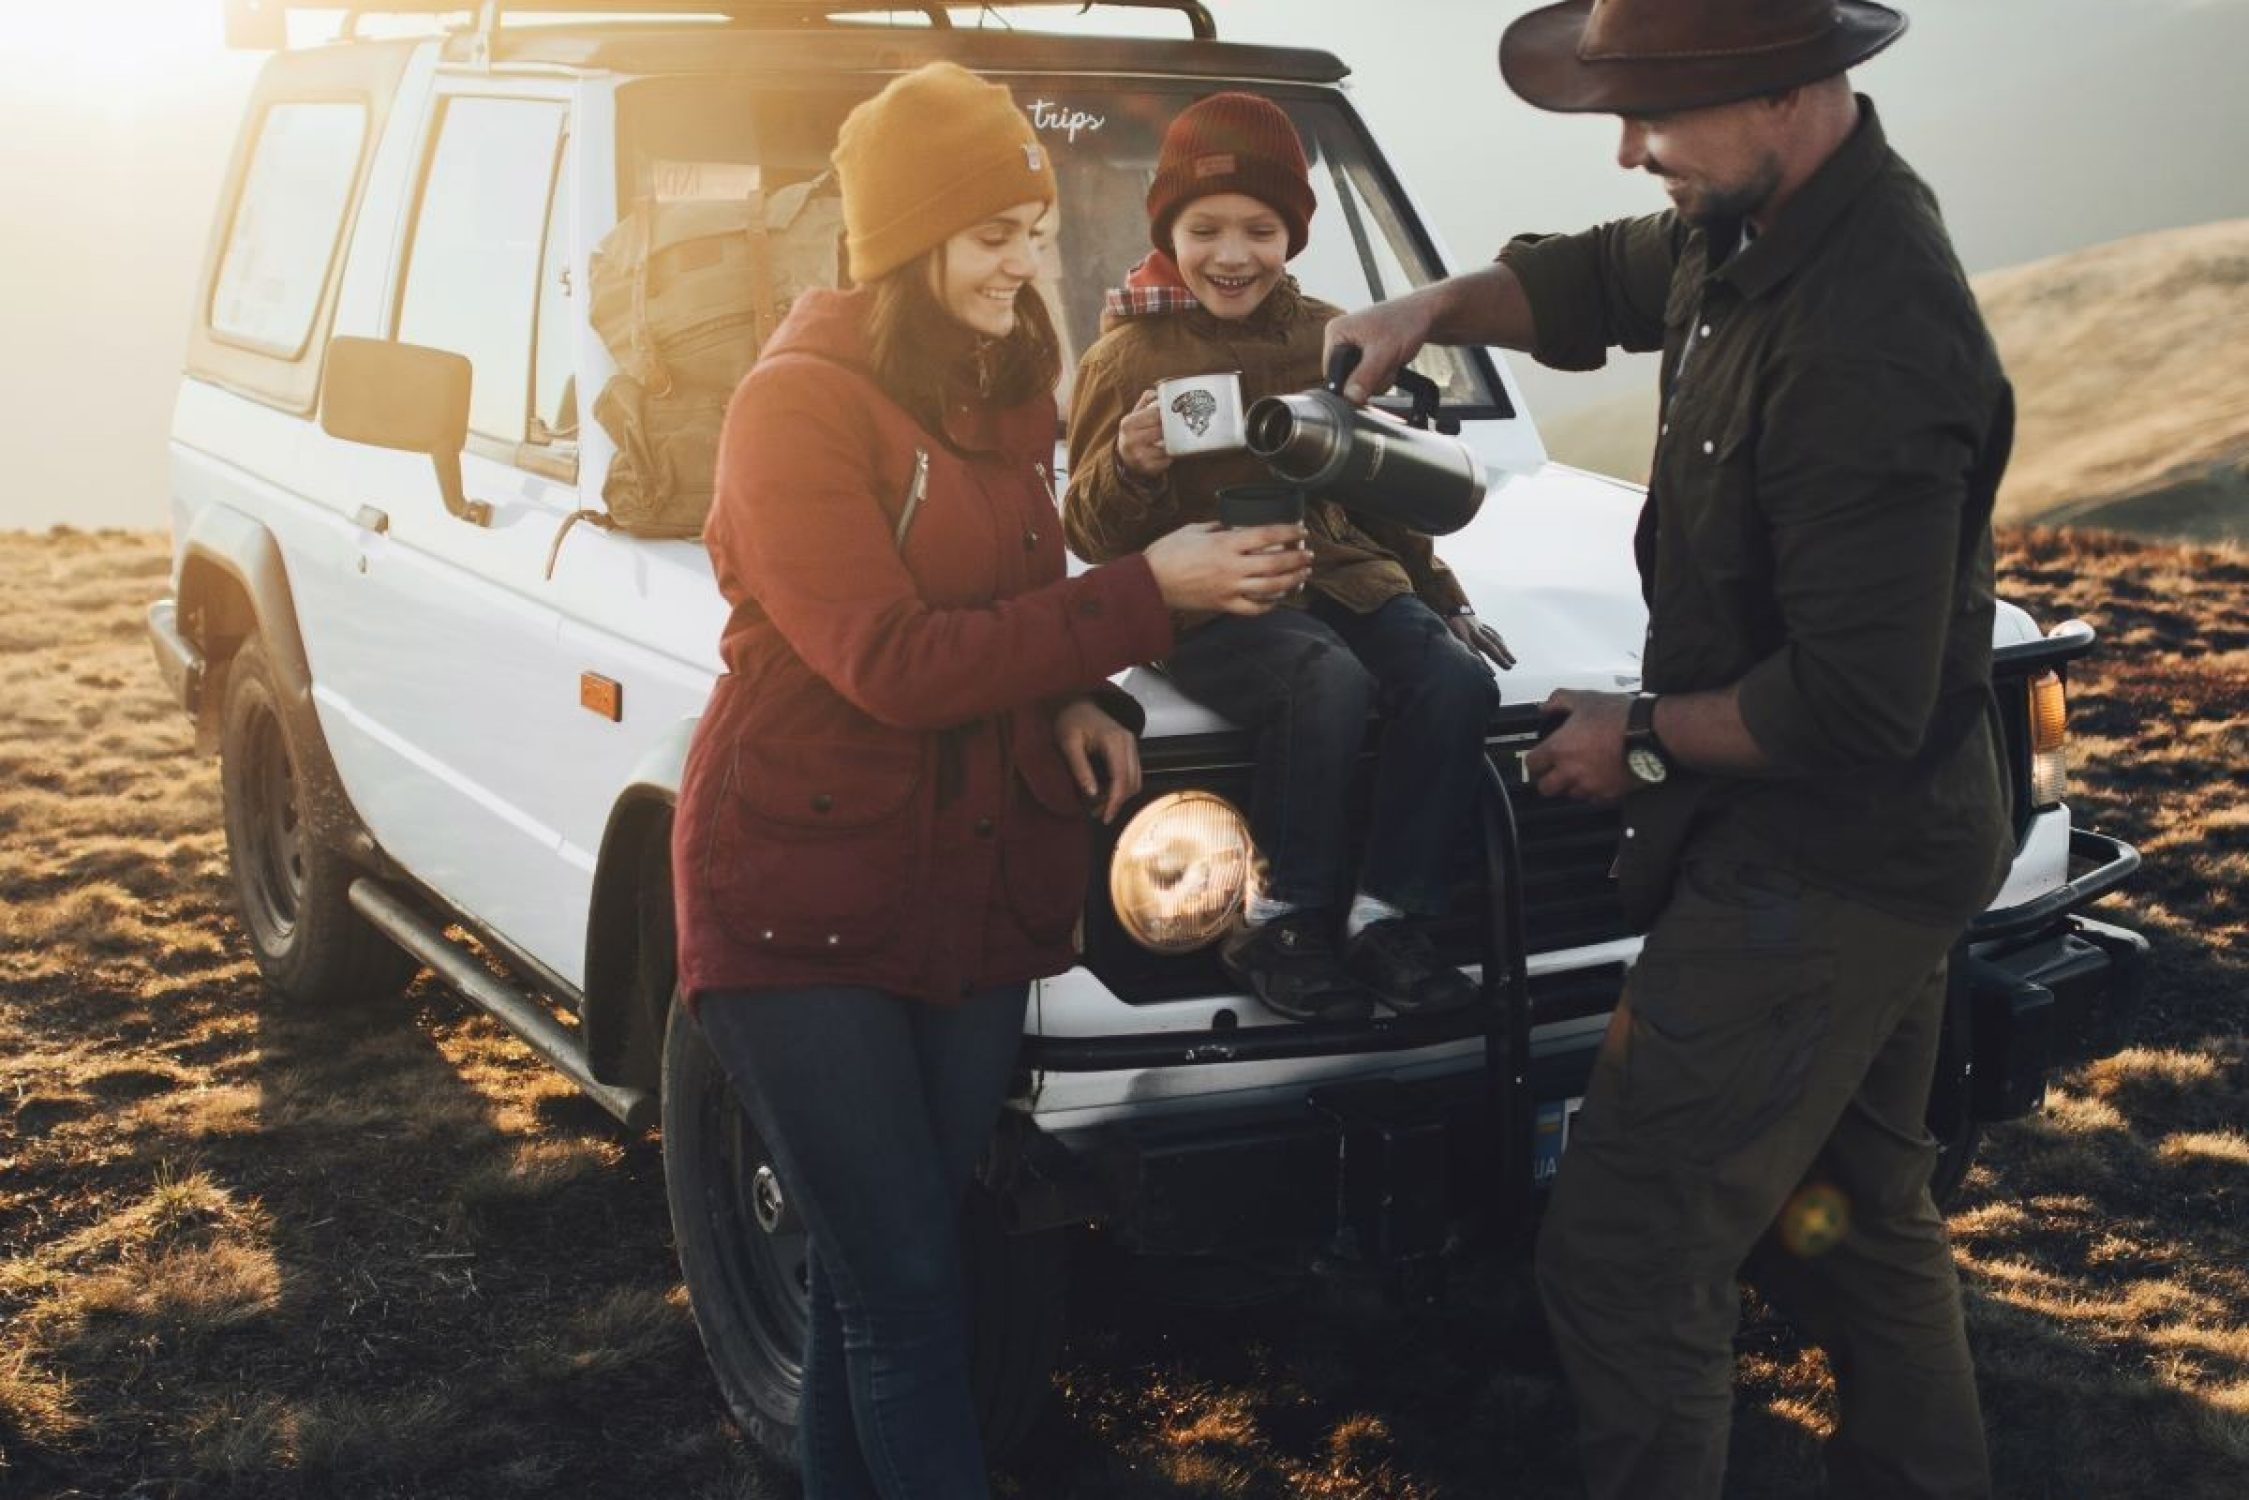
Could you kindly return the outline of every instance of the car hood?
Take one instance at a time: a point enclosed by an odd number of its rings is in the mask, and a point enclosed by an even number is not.
[[[1630,544],[1642,494],[1635,486],[1550,462],[1530,474],[1490,473],[1487,500],[1469,528],[1437,540],[1438,555],[1453,569],[1481,618],[1502,633],[1519,660],[1513,669],[1497,674],[1503,704],[1537,704],[1556,688],[1630,689],[1638,687],[1645,616]],[[1146,708],[1151,739],[1229,729],[1228,721],[1182,696],[1160,671],[1140,666],[1117,678]]]

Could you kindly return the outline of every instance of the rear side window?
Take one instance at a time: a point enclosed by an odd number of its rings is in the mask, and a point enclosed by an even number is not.
[[[423,187],[398,315],[397,339],[460,353],[472,363],[470,426],[474,433],[510,444],[524,443],[529,429],[534,325],[551,195],[557,174],[567,107],[561,101],[463,97],[447,102]]]
[[[333,266],[367,128],[367,109],[357,101],[276,103],[265,113],[216,276],[208,316],[212,332],[222,339],[294,360],[303,355]]]

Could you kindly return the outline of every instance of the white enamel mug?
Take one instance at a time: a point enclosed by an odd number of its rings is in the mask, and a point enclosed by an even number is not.
[[[1246,446],[1239,372],[1229,371],[1166,379],[1155,386],[1166,453],[1175,458],[1197,454],[1236,451]]]

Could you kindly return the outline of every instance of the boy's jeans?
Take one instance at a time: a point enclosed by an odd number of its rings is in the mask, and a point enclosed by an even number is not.
[[[1499,696],[1491,671],[1419,598],[1402,594],[1366,616],[1315,594],[1307,609],[1282,608],[1257,618],[1223,615],[1185,635],[1164,667],[1184,694],[1251,732],[1258,761],[1248,822],[1266,866],[1264,894],[1297,907],[1332,908],[1347,898],[1349,789],[1371,709],[1380,706],[1384,726],[1375,769],[1370,821],[1358,888],[1413,915],[1435,916],[1447,910],[1455,842],[1475,826],[1485,729]]]

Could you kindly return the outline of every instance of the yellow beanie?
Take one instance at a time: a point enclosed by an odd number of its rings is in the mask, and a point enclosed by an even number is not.
[[[1026,202],[1054,203],[1058,192],[1050,156],[1004,86],[988,82],[953,63],[939,61],[894,79],[878,94],[854,108],[844,122],[832,157],[841,185],[851,278],[861,284],[877,279],[986,218]]]

